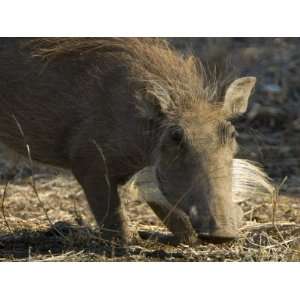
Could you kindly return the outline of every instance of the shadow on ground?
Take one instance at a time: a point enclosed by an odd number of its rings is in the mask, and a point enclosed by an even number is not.
[[[134,255],[142,255],[146,258],[166,259],[170,256],[174,257],[174,253],[168,253],[163,250],[147,251],[135,244],[137,238],[127,247],[123,247],[117,244],[111,244],[99,238],[99,231],[85,226],[74,225],[66,222],[58,222],[48,229],[34,230],[17,230],[11,233],[4,234],[0,235],[0,255],[1,259],[26,260],[32,260],[32,257],[36,257],[48,255],[53,257],[54,262],[56,256],[72,253],[85,253],[92,256],[94,255],[98,257],[104,256],[106,260],[109,258],[122,258],[122,261],[131,260]],[[179,242],[170,234],[157,233],[143,230],[139,232],[139,236],[146,242],[159,243],[165,245],[175,245]],[[177,254],[176,257],[183,257],[183,255]]]

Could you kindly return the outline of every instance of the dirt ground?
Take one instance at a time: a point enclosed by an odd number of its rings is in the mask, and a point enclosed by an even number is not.
[[[146,204],[129,198],[123,199],[130,219],[130,230],[134,235],[132,243],[126,248],[121,248],[116,245],[111,247],[98,238],[96,224],[89,210],[82,191],[70,173],[43,166],[34,166],[33,171],[34,184],[32,185],[31,168],[24,163],[19,164],[16,169],[11,169],[5,148],[0,148],[0,186],[1,190],[0,233],[0,261],[300,261],[300,123],[300,53],[300,39],[222,38],[172,38],[171,42],[183,52],[191,51],[200,56],[205,65],[215,72],[217,77],[228,72],[234,77],[238,75],[257,75],[258,83],[247,115],[236,122],[241,148],[239,156],[260,162],[278,187],[286,179],[280,188],[280,195],[276,203],[265,199],[250,199],[242,204],[245,223],[241,231],[240,239],[232,243],[215,245],[202,242],[192,247],[184,244],[178,244]]]

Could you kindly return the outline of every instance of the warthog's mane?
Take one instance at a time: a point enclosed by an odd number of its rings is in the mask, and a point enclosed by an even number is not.
[[[233,169],[232,167],[233,184],[232,188],[235,202],[242,202],[248,199],[252,199],[256,197],[264,198],[266,197],[272,197],[275,191],[275,188],[267,174],[263,170],[257,163],[248,160],[242,159],[233,159]]]
[[[128,78],[129,82],[135,85],[135,89],[142,94],[141,101],[159,101],[159,104],[166,110],[181,111],[188,110],[192,104],[204,104],[213,99],[217,92],[217,84],[215,79],[209,81],[201,63],[193,54],[185,55],[179,53],[172,48],[166,40],[157,38],[42,38],[34,40],[29,44],[31,48],[33,56],[39,57],[48,62],[56,61],[63,58],[73,58],[83,60],[86,58],[88,60],[92,59],[93,63],[98,65],[103,71],[111,71],[115,68],[125,67],[128,72]]]

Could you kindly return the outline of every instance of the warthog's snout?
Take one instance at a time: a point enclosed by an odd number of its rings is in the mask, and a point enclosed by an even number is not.
[[[220,228],[209,232],[203,232],[198,234],[200,239],[201,239],[208,242],[215,243],[219,243],[228,242],[239,238],[239,234],[238,230]]]
[[[208,242],[215,243],[219,243],[228,242],[239,238],[239,231],[238,227],[233,225],[217,226],[215,225],[215,221],[210,220],[206,223],[193,222],[192,218],[191,221],[193,227],[199,238]]]
[[[174,235],[183,241],[190,243],[196,243],[199,238],[206,241],[214,243],[220,243],[230,241],[239,238],[239,228],[242,222],[243,213],[239,205],[230,201],[226,204],[226,212],[217,210],[214,215],[208,211],[204,211],[194,206],[192,206],[188,214],[182,210],[170,205],[158,187],[158,183],[155,175],[154,168],[149,167],[142,170],[133,177],[127,185],[127,192],[129,192],[131,197],[146,201],[158,216]]]
[[[220,243],[224,243],[232,241],[237,239],[237,237],[225,236],[221,235],[223,236],[212,236],[214,235],[204,236],[206,235],[202,236],[200,235],[199,237],[203,240],[208,242],[210,243],[214,243],[216,244]]]
[[[241,225],[242,221],[243,213],[240,206],[236,203],[233,202],[231,198],[229,199],[222,197],[218,197],[207,201],[199,200],[197,205],[193,205],[190,209],[188,214],[192,225],[195,231],[199,237],[203,240],[214,243],[218,243],[227,242],[239,238],[239,229]]]

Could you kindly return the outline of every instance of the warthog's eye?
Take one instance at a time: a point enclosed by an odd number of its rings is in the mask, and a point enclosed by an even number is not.
[[[178,144],[180,144],[182,142],[184,135],[183,129],[178,127],[179,128],[172,128],[170,131],[170,137],[172,141]]]
[[[232,127],[230,135],[230,138],[233,139],[237,137],[238,135],[238,134],[233,126],[230,127]]]

